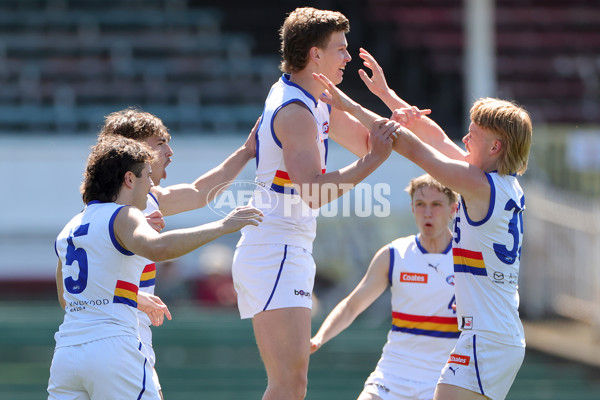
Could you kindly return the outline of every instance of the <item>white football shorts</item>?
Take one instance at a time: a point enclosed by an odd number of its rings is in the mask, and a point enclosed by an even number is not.
[[[283,308],[300,307],[312,309],[312,296],[316,267],[311,253],[300,247],[288,245],[275,244],[273,245],[245,245],[237,247],[233,259],[232,274],[238,301],[238,306],[241,318],[252,318],[257,314],[263,311]]]
[[[72,346],[59,347],[55,351],[50,370],[50,375],[48,387],[49,399],[71,400],[96,399],[128,399],[159,400],[160,398],[152,380],[152,368],[141,350],[141,342],[133,336],[124,335],[106,338]]]
[[[421,382],[404,379],[396,374],[385,373],[377,367],[367,379],[364,386],[363,393],[370,393],[379,397],[383,400],[431,400],[434,394],[436,382]]]
[[[505,399],[511,386],[524,359],[525,353],[525,348],[503,344],[485,338],[473,332],[467,333],[462,332],[442,371],[438,383],[448,384],[458,386],[486,396],[494,400],[500,400]]]
[[[152,367],[153,374],[152,375],[152,379],[154,383],[157,390],[160,391],[161,387],[157,373],[155,367],[156,356],[151,342],[142,341],[142,346],[141,350]]]

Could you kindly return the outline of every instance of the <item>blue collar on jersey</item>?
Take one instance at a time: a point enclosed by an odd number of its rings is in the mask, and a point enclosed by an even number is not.
[[[299,89],[313,101],[316,107],[318,103],[312,95],[300,86],[294,83],[289,80],[291,75],[289,74],[284,73],[281,78],[283,83],[297,88]]]
[[[510,173],[507,175],[513,176],[511,177],[516,177],[517,175],[517,173]],[[498,174],[498,170],[494,170],[492,171],[488,172],[490,173],[494,173]]]
[[[423,254],[427,254],[429,253],[422,245],[419,240],[417,235],[415,235],[415,241],[417,245],[417,246],[421,251]],[[452,239],[451,239],[447,247],[442,253],[442,254],[446,254],[451,250],[452,246]]]

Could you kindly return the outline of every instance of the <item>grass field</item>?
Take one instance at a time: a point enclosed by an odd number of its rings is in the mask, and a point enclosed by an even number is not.
[[[155,330],[154,338],[158,361],[157,365],[166,400],[211,399],[215,400],[238,399],[260,399],[266,383],[266,377],[254,342],[250,320],[239,320],[236,311],[220,311],[187,306],[170,308],[175,319]],[[0,400],[36,400],[46,398],[46,388],[54,344],[53,335],[62,319],[62,312],[55,303],[46,304],[12,303],[0,303]],[[375,366],[387,333],[388,326],[372,326],[367,319],[362,319],[314,355],[311,360],[307,400],[339,400],[355,399],[362,388],[364,380]],[[522,368],[508,396],[508,400],[600,400],[600,371],[570,362],[553,358],[540,353],[528,351]],[[321,321],[314,321],[313,331]]]

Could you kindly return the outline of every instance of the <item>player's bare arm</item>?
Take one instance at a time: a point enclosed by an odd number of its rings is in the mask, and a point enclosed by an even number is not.
[[[314,73],[313,77],[325,90],[320,97],[321,100],[335,108],[349,114],[355,118],[366,128],[370,130],[372,129],[376,120],[381,119],[381,117],[375,113],[363,107],[348,96],[335,85],[323,74],[318,74]]]
[[[457,159],[446,155],[435,148],[423,142],[411,131],[404,127],[399,127],[397,131],[399,137],[392,143],[395,151],[417,164],[444,185],[460,193],[469,205],[469,212],[473,218],[484,218],[489,208],[490,192],[490,186],[483,169],[468,163],[461,157]],[[378,115],[366,109],[345,94],[322,74],[314,74],[314,78],[322,84],[327,91],[324,101],[351,114],[360,120],[364,124]]]
[[[491,191],[489,183],[483,169],[463,161],[450,158],[431,146],[423,142],[412,132],[405,128],[401,128],[400,133],[393,144],[394,150],[422,168],[434,178],[444,185],[461,194],[469,208],[469,215],[476,221],[483,219],[488,211]]]
[[[370,134],[371,150],[357,161],[342,169],[328,173],[322,174],[319,152],[315,140],[318,134],[312,114],[303,106],[296,103],[291,103],[280,110],[274,120],[274,130],[282,145],[285,164],[292,182],[297,186],[304,201],[312,208],[318,208],[342,195],[364,179],[386,160],[390,153],[392,140],[390,136],[394,133],[395,124],[387,120],[381,120],[373,129]],[[322,184],[331,184],[337,187],[337,191],[327,191],[328,196],[324,197],[307,192],[311,189],[320,190]]]
[[[158,232],[161,232],[163,228],[164,230],[165,224],[164,219],[162,214],[160,210],[156,210],[146,216],[147,223],[154,229]]]
[[[65,309],[66,305],[66,303],[64,299],[63,279],[62,270],[62,263],[59,257],[58,261],[55,275],[57,290],[57,294],[59,302],[62,308]]]
[[[411,105],[397,95],[395,91],[389,88],[382,68],[371,54],[361,47],[359,55],[362,60],[365,67],[370,69],[371,73],[371,77],[362,69],[359,70],[359,75],[369,90],[383,101],[389,109],[393,112],[392,119],[397,120],[417,135],[422,140],[426,143],[436,148],[451,158],[460,159],[464,159],[464,150],[455,144],[445,133],[437,123],[427,116],[431,110],[420,110],[416,107]],[[398,114],[402,110],[408,118],[404,122]]]
[[[152,189],[152,193],[156,196],[159,203],[161,212],[166,216],[172,215],[191,210],[204,207],[227,188],[224,186],[219,190],[212,190],[223,183],[233,181],[246,165],[248,161],[255,157],[255,135],[259,125],[260,119],[259,117],[244,144],[234,152],[218,166],[199,177],[192,183],[186,183],[173,185],[165,187],[155,186]]]
[[[349,114],[338,109],[332,107],[330,115],[330,123],[329,138],[333,140],[354,154],[358,157],[362,157],[367,154],[370,150],[369,130],[362,125],[358,120]]]
[[[262,219],[263,213],[255,208],[247,206],[235,208],[228,216],[221,220],[190,228],[179,229],[161,233],[156,232],[146,221],[142,212],[134,207],[122,207],[114,221],[114,231],[117,239],[125,249],[154,261],[162,261],[179,257],[190,252],[203,245],[223,235],[237,231],[247,225],[257,226]]]
[[[376,254],[373,258],[369,267],[365,275],[353,291],[333,309],[325,320],[315,336],[310,340],[310,348],[311,354],[317,351],[320,347],[343,331],[367,308],[385,291],[388,286],[388,274],[390,259],[388,246],[384,246]]]

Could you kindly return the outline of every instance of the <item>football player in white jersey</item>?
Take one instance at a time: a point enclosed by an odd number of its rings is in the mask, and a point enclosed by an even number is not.
[[[441,374],[434,400],[464,400],[490,398],[495,400],[505,398],[523,361],[525,350],[524,330],[519,317],[518,277],[523,233],[523,212],[525,208],[525,197],[516,176],[526,171],[532,136],[532,124],[529,114],[521,107],[511,102],[493,98],[478,99],[471,108],[469,132],[463,139],[466,151],[456,145],[435,122],[426,116],[430,111],[412,107],[387,86],[381,68],[370,54],[361,49],[361,56],[373,73],[371,79],[364,71],[359,73],[370,90],[381,98],[394,113],[393,118],[402,124],[393,145],[395,151],[417,164],[437,180],[460,194],[459,209],[455,220],[453,246],[457,316],[461,335]],[[360,120],[367,122],[374,117],[336,87],[324,75],[314,77],[332,94],[326,101],[340,109],[349,111]]]
[[[290,12],[280,31],[282,47],[282,78],[273,85],[266,101],[257,135],[257,184],[266,190],[256,190],[250,203],[265,211],[265,219],[258,229],[245,229],[236,251],[232,270],[241,318],[253,318],[254,335],[269,378],[263,400],[303,399],[306,393],[311,327],[310,311],[315,269],[312,253],[312,245],[316,232],[317,209],[340,196],[369,175],[389,157],[395,124],[386,119],[363,125],[346,113],[332,109],[318,99],[324,90],[312,77],[312,73],[323,73],[337,84],[341,82],[346,64],[350,61],[345,34],[349,31],[349,22],[341,13],[305,7]],[[327,144],[331,138],[360,157],[357,161],[337,171],[326,172]]]
[[[144,211],[150,224],[159,232],[165,225],[163,217],[203,207],[211,201],[227,187],[222,183],[232,181],[255,155],[255,132],[258,125],[258,121],[243,145],[218,166],[198,178],[192,183],[183,183],[164,187],[160,187],[161,180],[167,178],[166,167],[170,164],[173,151],[169,144],[171,137],[161,119],[150,113],[134,108],[129,108],[109,114],[105,118],[105,122],[99,134],[99,139],[111,136],[122,136],[146,143],[159,154],[158,160],[152,165],[152,178],[154,185],[148,195],[147,206]],[[151,322],[145,313],[139,312],[139,326],[140,338],[150,363],[154,368],[156,359],[152,343],[152,332],[150,328]],[[140,280],[140,291],[154,295],[156,280],[156,264],[149,260],[142,261],[145,267]],[[153,369],[153,378],[162,398],[162,392],[156,369]],[[220,185],[223,190],[212,190]]]
[[[419,234],[397,239],[382,248],[375,254],[365,275],[353,291],[332,310],[317,333],[311,340],[311,354],[344,330],[390,286],[391,291],[392,317],[392,327],[375,371],[368,378],[358,400],[432,400],[440,372],[459,336],[454,300],[454,270],[451,249],[452,232],[449,227],[456,210],[458,195],[426,174],[411,180],[406,190],[411,196],[411,207]]]
[[[137,314],[139,282],[144,266],[136,257],[140,256],[156,261],[179,257],[225,234],[237,231],[244,225],[260,223],[262,212],[251,207],[242,207],[235,210],[222,220],[190,228],[158,233],[148,224],[141,210],[146,207],[147,195],[153,185],[150,164],[157,157],[147,145],[127,138],[116,137],[102,139],[93,148],[88,160],[81,189],[85,208],[69,222],[57,237],[55,248],[58,258],[57,269],[65,307],[65,318],[55,336],[56,347],[51,367],[48,387],[49,399],[160,399],[158,392],[151,378],[152,371],[143,352],[137,329]]]

